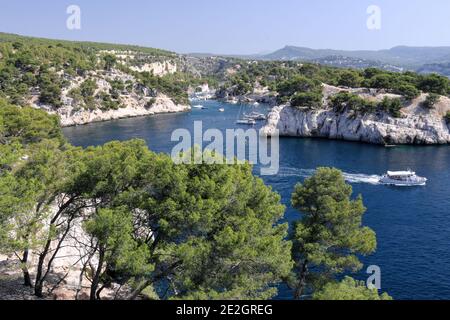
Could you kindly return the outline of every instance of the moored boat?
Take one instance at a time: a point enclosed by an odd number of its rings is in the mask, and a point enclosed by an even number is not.
[[[237,124],[255,125],[256,123],[256,121],[252,119],[239,119],[241,120],[237,120],[236,123]]]
[[[266,120],[267,118],[265,114],[253,112],[249,114],[245,114],[244,117],[245,119],[260,120]]]

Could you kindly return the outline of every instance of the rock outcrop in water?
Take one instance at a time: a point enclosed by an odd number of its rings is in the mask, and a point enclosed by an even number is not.
[[[279,130],[279,135],[284,136],[313,137],[363,142],[377,144],[415,144],[419,145],[442,144],[450,144],[450,126],[443,117],[450,109],[450,99],[443,96],[431,111],[421,106],[427,95],[423,94],[411,102],[402,109],[402,117],[395,118],[386,113],[369,114],[361,115],[348,110],[341,112],[337,112],[325,105],[322,109],[316,110],[305,108],[297,108],[286,105],[278,106],[273,108],[263,129],[264,135],[273,135],[275,130]],[[380,100],[388,94],[375,93],[367,89],[357,89],[352,91],[362,96],[369,95],[374,99]],[[325,97],[344,89],[328,86],[324,86]]]
[[[95,109],[95,110],[78,109],[71,106],[67,106],[56,110],[49,109],[48,112],[59,116],[61,125],[62,127],[86,124],[94,122],[98,122],[132,117],[145,116],[163,113],[171,113],[182,112],[190,110],[191,106],[177,104],[172,100],[166,96],[161,94],[154,99],[155,102],[150,106],[146,105],[145,101],[130,97],[126,99],[123,99],[125,102],[123,107],[116,110],[112,109],[108,110]]]

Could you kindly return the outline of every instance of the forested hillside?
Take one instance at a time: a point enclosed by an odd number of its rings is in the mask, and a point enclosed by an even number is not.
[[[161,50],[134,46],[105,44],[86,42],[75,42],[24,37],[7,34],[0,34],[0,96],[15,104],[22,105],[32,104],[53,111],[63,108],[70,108],[70,112],[82,109],[93,110],[98,109],[102,110],[119,109],[132,102],[150,108],[161,94],[167,96],[177,104],[188,104],[188,86],[203,82],[191,73],[186,73],[183,59],[177,54]]]
[[[439,96],[448,96],[450,92],[450,80],[446,77],[435,74],[424,75],[411,72],[398,73],[372,68],[361,70],[334,68],[311,63],[289,62],[255,61],[251,62],[242,62],[230,72],[227,80],[217,93],[219,97],[230,99],[236,98],[241,99],[258,91],[267,96],[273,96],[274,104],[283,104],[288,103],[292,106],[301,108],[318,109],[330,107],[339,112],[350,109],[362,113],[374,113],[378,111],[388,112],[395,117],[401,116],[399,112],[404,105],[425,93],[429,96],[425,106],[429,109],[439,100]],[[370,99],[363,98],[355,94],[324,95],[323,84],[349,89],[367,88],[367,96],[381,94],[385,94],[387,99],[381,102],[377,103]],[[400,98],[387,98],[391,96]]]

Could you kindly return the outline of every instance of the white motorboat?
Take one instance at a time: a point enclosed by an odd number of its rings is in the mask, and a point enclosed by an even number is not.
[[[266,120],[267,118],[264,114],[260,113],[253,112],[249,114],[245,114],[244,117],[245,119],[260,120]]]
[[[224,112],[226,110],[224,108],[220,108],[219,111],[220,112]]]
[[[195,105],[191,108],[199,109],[203,109],[204,108],[203,105]]]
[[[416,173],[410,170],[405,171],[388,171],[387,174],[383,175],[380,180],[380,184],[399,186],[422,186],[426,185],[427,178],[417,176]]]
[[[237,120],[236,123],[237,124],[255,125],[256,123],[256,121],[252,119],[239,119],[241,120]]]

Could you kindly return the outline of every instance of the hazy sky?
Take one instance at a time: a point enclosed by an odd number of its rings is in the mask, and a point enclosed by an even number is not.
[[[0,0],[0,31],[51,38],[137,44],[183,52],[201,52],[246,54],[271,51],[287,45],[305,46],[315,48],[350,49],[383,49],[398,45],[431,46],[450,46],[450,0],[276,0],[90,0],[41,0],[37,1],[9,0]],[[66,29],[67,7],[73,3],[81,8],[81,30]],[[381,8],[381,30],[368,30],[366,23],[369,16],[366,11],[370,4]]]

